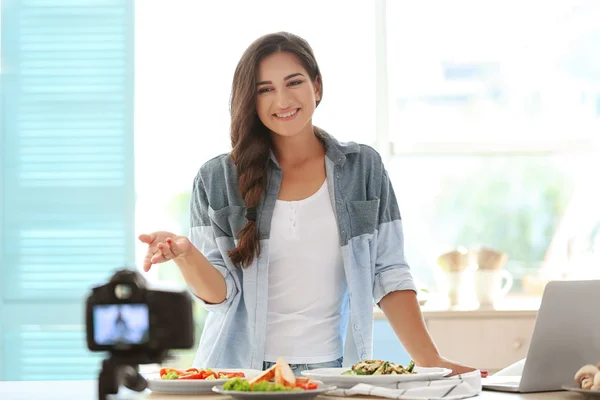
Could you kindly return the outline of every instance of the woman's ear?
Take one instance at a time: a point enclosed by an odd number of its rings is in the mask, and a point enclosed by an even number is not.
[[[314,86],[315,94],[316,101],[319,102],[321,101],[322,93],[322,84],[320,75],[316,77],[316,78],[313,85]]]

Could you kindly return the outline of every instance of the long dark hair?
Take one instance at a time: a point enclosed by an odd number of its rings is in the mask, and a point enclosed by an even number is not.
[[[302,37],[286,32],[263,35],[252,43],[243,54],[236,68],[233,79],[230,104],[231,122],[231,142],[232,146],[231,157],[237,168],[239,185],[246,207],[256,209],[260,202],[267,183],[267,167],[272,143],[269,131],[260,120],[256,110],[256,79],[259,62],[267,56],[280,52],[286,52],[296,56],[307,72],[313,82],[319,81],[320,94],[322,99],[322,80],[319,68],[310,45]],[[254,218],[249,218],[246,224],[237,234],[239,240],[236,248],[229,253],[232,262],[239,267],[247,267],[260,252],[258,227]]]

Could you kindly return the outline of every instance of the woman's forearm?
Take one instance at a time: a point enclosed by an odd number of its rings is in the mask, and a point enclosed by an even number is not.
[[[430,366],[435,366],[439,363],[440,355],[426,327],[415,292],[410,290],[392,292],[388,294],[380,301],[379,305],[396,334],[411,357],[417,365],[425,367]]]
[[[184,256],[178,257],[174,259],[180,270],[186,282],[194,294],[206,302],[212,304],[218,304],[225,301],[227,292],[226,283],[224,278],[220,271],[216,269],[196,247],[192,245],[188,253]]]

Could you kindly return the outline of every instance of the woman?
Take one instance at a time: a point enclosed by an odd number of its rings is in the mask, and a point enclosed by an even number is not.
[[[410,271],[404,259],[402,226],[396,198],[380,157],[371,147],[354,143],[343,144],[312,124],[312,116],[323,95],[322,77],[311,48],[302,38],[288,33],[277,33],[260,37],[244,52],[234,74],[231,99],[231,153],[218,156],[202,166],[194,182],[191,203],[191,229],[189,238],[162,231],[141,235],[140,240],[149,245],[143,268],[147,271],[154,264],[174,259],[191,290],[209,312],[195,362],[196,366],[265,369],[282,356],[297,373],[305,369],[351,365],[372,356],[373,302],[379,305],[416,365],[448,367],[458,374],[474,370],[440,357],[424,325]]]

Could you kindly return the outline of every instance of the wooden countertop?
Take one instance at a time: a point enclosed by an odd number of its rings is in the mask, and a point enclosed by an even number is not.
[[[96,381],[5,381],[0,383],[0,400],[63,400],[67,399],[88,400],[94,400],[98,398],[97,394]],[[568,400],[584,399],[580,394],[566,391],[528,394],[515,394],[485,391],[475,398],[483,400]],[[125,389],[112,399],[125,400],[226,400],[231,397],[210,394],[204,395],[191,395],[159,394],[148,391],[141,393],[136,393]],[[339,399],[351,400],[382,399],[382,398],[362,396],[343,397],[325,396],[318,396],[319,400],[334,400]]]

